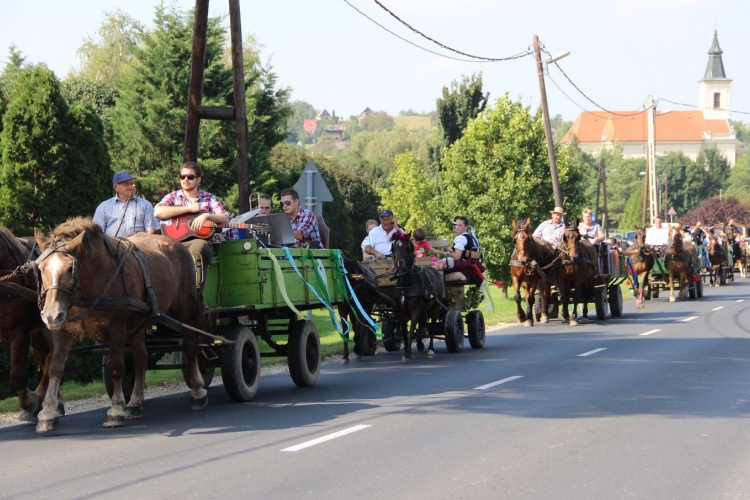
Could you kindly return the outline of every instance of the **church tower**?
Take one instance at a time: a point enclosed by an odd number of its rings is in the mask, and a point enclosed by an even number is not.
[[[715,30],[712,44],[708,53],[709,59],[703,79],[698,82],[699,90],[699,108],[703,111],[704,119],[730,119],[730,85],[732,80],[727,78],[722,59],[722,51],[719,45],[717,33]]]

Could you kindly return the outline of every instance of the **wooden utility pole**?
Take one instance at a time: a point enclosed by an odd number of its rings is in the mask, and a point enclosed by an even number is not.
[[[534,35],[533,44],[540,90],[543,116],[544,125],[549,159],[550,169],[555,205],[559,207],[563,207],[563,199],[561,194],[556,165],[556,159],[548,109],[542,61],[538,36]]]
[[[239,193],[239,207],[241,214],[250,210],[249,189],[248,155],[247,151],[249,143],[245,94],[243,52],[239,0],[229,0],[230,24],[230,32],[234,93],[234,107],[208,106],[201,106],[205,57],[209,0],[196,0],[194,29],[185,138],[184,161],[198,161],[198,141],[201,119],[234,121],[237,135],[237,173]]]

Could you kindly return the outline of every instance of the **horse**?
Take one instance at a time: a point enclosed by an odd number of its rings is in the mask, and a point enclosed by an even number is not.
[[[718,277],[723,265],[727,260],[727,254],[716,236],[711,232],[708,237],[709,241],[707,247],[708,258],[712,266],[707,270],[709,275],[709,286],[720,286],[721,281]]]
[[[562,255],[563,269],[558,273],[561,298],[563,323],[568,322],[572,326],[578,325],[577,306],[580,301],[583,305],[583,317],[587,318],[587,297],[593,295],[593,278],[597,273],[597,251],[589,241],[582,241],[580,232],[578,228],[580,222],[577,218],[575,221],[570,221],[565,229],[564,236],[558,247]],[[571,297],[572,291],[573,313],[569,314],[568,307]]]
[[[549,268],[559,256],[558,251],[550,244],[532,236],[529,227],[531,222],[529,217],[525,222],[511,220],[512,236],[515,248],[510,264],[511,278],[515,293],[514,297],[517,305],[517,319],[525,326],[533,326],[534,322],[533,305],[538,290],[541,301],[541,316],[538,320],[542,323],[548,323],[547,301],[550,295],[551,284],[549,279],[544,279],[545,271],[538,267]],[[521,291],[522,287],[525,293],[526,311],[521,307]]]
[[[748,253],[750,249],[750,244],[747,242],[743,242],[740,246],[740,255],[738,259],[739,267],[740,271],[740,275],[743,279],[747,277],[748,266],[750,259]]]
[[[622,254],[631,260],[626,269],[632,277],[633,285],[637,292],[636,304],[636,308],[641,308],[644,297],[644,291],[648,290],[648,282],[649,274],[655,263],[655,255],[652,249],[645,244],[646,233],[646,229],[635,226],[635,233],[634,244],[627,248]],[[645,299],[650,301],[650,295],[646,295]]]
[[[426,356],[429,360],[434,358],[433,342],[435,328],[440,318],[440,310],[444,307],[441,301],[444,293],[443,277],[439,270],[429,267],[415,266],[414,246],[409,234],[396,231],[391,237],[392,245],[392,255],[396,268],[395,274],[396,284],[393,297],[396,307],[399,323],[404,330],[404,353],[402,361],[409,364],[412,360],[411,345],[416,333],[417,337],[417,348],[421,352],[425,349],[422,340],[422,333],[423,327],[427,329],[430,341]],[[426,324],[429,319],[431,324]]]
[[[341,303],[338,307],[340,317],[346,320],[354,334],[353,339],[354,343],[353,352],[358,357],[375,355],[376,346],[376,339],[373,331],[362,316],[362,311],[370,317],[376,304],[383,303],[394,309],[395,304],[391,298],[379,291],[377,278],[374,271],[368,267],[352,259],[343,259],[343,266],[354,294],[361,307],[361,310],[353,303],[348,300]],[[342,363],[349,364],[349,353],[348,342],[343,342],[344,351]]]
[[[697,255],[692,245],[684,246],[683,239],[678,227],[672,226],[670,229],[669,247],[665,256],[665,264],[669,279],[670,295],[669,302],[675,302],[674,285],[675,277],[678,281],[678,297],[683,299],[685,288],[690,286],[690,282],[694,280],[694,263],[697,259]]]
[[[203,311],[196,284],[194,262],[187,248],[178,242],[165,236],[136,233],[122,239],[106,236],[98,225],[88,218],[71,218],[57,227],[47,237],[36,228],[35,238],[42,252],[36,261],[40,278],[39,304],[42,319],[53,335],[53,348],[48,368],[49,384],[37,425],[37,433],[44,433],[57,429],[57,394],[65,363],[73,343],[87,337],[109,343],[114,392],[103,428],[122,427],[124,419],[141,418],[143,409],[145,372],[147,367],[146,330],[156,323],[162,313],[186,325],[195,326],[199,324]],[[192,410],[202,409],[207,403],[207,393],[199,370],[197,334],[192,330],[183,329],[183,345],[189,364]],[[125,343],[130,345],[135,371],[134,391],[126,407],[122,386],[125,369]]]
[[[30,298],[18,296],[9,292],[0,294],[0,340],[10,345],[10,354],[9,385],[17,393],[19,405],[22,410],[21,419],[25,421],[34,421],[41,408],[41,403],[48,388],[47,363],[50,352],[50,348],[43,331],[43,326],[36,301]],[[21,266],[31,258],[38,256],[38,250],[33,239],[16,238],[8,228],[0,227],[0,267],[4,272],[15,276],[4,281],[28,288],[36,295],[36,285],[35,276],[22,272]],[[34,392],[28,389],[27,361],[30,346],[36,361],[43,371],[41,379]],[[64,416],[64,406],[59,402],[58,412]]]

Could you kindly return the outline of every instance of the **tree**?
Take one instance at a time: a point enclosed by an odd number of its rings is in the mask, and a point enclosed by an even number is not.
[[[714,198],[706,199],[696,207],[679,220],[681,223],[693,225],[698,221],[702,222],[704,227],[708,227],[715,224],[723,224],[727,222],[729,218],[734,218],[737,223],[746,224],[750,223],[750,210],[736,199],[732,197],[728,197],[721,200]]]
[[[92,109],[80,104],[70,109],[60,92],[60,85],[54,74],[43,65],[21,69],[17,75],[3,120],[2,142],[2,162],[0,166],[0,222],[18,234],[28,234],[36,227],[53,226],[74,215],[91,215],[99,202],[109,194],[112,173],[100,121]]]
[[[13,84],[20,70],[25,66],[26,58],[22,53],[15,45],[11,45],[9,49],[8,61],[0,77],[0,90],[7,96],[9,96],[12,90]]]
[[[407,151],[395,157],[395,169],[388,178],[388,186],[378,190],[381,200],[381,208],[387,208],[392,209],[398,220],[400,226],[409,232],[421,226],[431,233],[434,220],[430,211],[430,206],[435,194],[435,183],[429,176],[424,166],[419,164],[411,151]]]
[[[314,108],[311,104],[304,101],[295,101],[291,106],[292,114],[287,120],[287,134],[288,132],[287,142],[307,144],[311,135],[303,130],[304,121],[308,119],[313,119],[317,116]]]
[[[485,250],[487,271],[495,278],[508,279],[508,266],[513,250],[511,236],[511,219],[524,220],[529,217],[535,225],[549,218],[549,210],[553,207],[552,190],[545,136],[540,111],[533,115],[518,102],[512,102],[507,94],[469,123],[463,135],[446,152],[439,182],[440,196],[436,197],[431,209],[444,229],[445,234],[449,234],[449,222],[457,215],[467,216]],[[558,151],[557,166],[562,194],[567,197],[566,211],[571,214],[579,213],[583,206],[583,168],[572,162],[570,148],[564,147]]]
[[[359,125],[362,131],[387,131],[393,129],[394,125],[394,121],[386,112],[382,111],[367,113],[360,121]]]
[[[750,155],[746,154],[739,159],[730,173],[727,182],[727,194],[734,197],[746,206],[750,207]]]

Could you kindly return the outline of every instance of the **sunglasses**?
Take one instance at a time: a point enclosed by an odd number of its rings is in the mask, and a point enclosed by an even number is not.
[[[293,201],[287,200],[281,202],[281,206],[289,206],[293,204]]]
[[[183,180],[187,179],[193,181],[191,180],[195,180],[197,176],[193,174],[180,174],[180,179]]]

